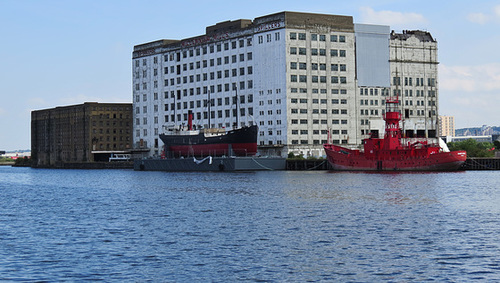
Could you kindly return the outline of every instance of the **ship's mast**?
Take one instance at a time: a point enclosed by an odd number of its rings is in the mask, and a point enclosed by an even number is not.
[[[211,128],[211,104],[210,93],[210,89],[208,92],[208,99],[207,103],[208,109],[208,127],[206,128]]]
[[[238,106],[238,97],[237,88],[235,88],[235,94],[236,98],[235,100],[236,116],[236,124],[234,128],[238,128],[238,109],[239,111]]]

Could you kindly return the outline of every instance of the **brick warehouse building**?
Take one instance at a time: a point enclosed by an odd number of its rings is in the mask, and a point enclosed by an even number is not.
[[[129,151],[132,147],[132,103],[102,103],[88,102],[83,104],[32,111],[31,116],[31,150],[33,166],[55,166],[62,163],[75,163],[99,161],[107,161],[111,153],[121,153]]]

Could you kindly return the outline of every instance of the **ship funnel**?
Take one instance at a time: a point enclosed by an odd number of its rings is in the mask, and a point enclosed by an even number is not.
[[[191,110],[189,110],[188,113],[188,130],[190,131],[192,130],[192,126],[193,114]]]

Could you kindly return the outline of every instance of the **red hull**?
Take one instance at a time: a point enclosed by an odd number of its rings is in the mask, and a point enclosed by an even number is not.
[[[466,161],[466,151],[438,152],[427,155],[421,155],[417,151],[413,156],[401,154],[399,156],[395,154],[391,157],[386,159],[381,159],[370,156],[368,157],[362,152],[356,150],[352,150],[339,146],[327,144],[324,148],[326,152],[328,160],[334,170],[380,171],[451,171],[460,169],[461,165]]]
[[[254,156],[257,152],[257,143],[235,143],[231,144],[223,143],[218,144],[210,144],[188,145],[171,145],[169,151],[172,152],[177,156],[220,156],[225,155],[227,156],[233,154],[237,156]],[[232,149],[232,153],[229,152],[231,147]]]

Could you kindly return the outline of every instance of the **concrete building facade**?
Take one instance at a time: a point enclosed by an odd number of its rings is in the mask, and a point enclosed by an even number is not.
[[[61,163],[107,161],[110,153],[121,153],[132,149],[132,103],[101,103],[89,102],[83,104],[33,111],[31,115],[31,156],[35,166],[53,166]]]
[[[439,116],[438,121],[439,119],[439,136],[446,136],[455,137],[455,127],[454,116]]]
[[[391,79],[391,91],[392,95],[399,95],[401,102],[403,122],[403,130],[406,137],[424,137],[433,138],[437,137],[438,123],[438,74],[437,41],[433,38],[429,32],[421,31],[404,31],[400,33],[391,32],[390,49]]]
[[[396,59],[396,54],[413,51],[411,45],[421,43],[412,39],[392,43],[396,39],[386,26],[354,25],[352,17],[290,12],[283,12],[248,20],[229,21],[206,27],[206,35],[180,40],[161,40],[134,46],[132,59],[133,81],[134,148],[148,150],[150,156],[159,156],[163,146],[159,136],[165,125],[172,124],[177,126],[186,125],[188,109],[194,111],[194,124],[198,127],[230,127],[255,124],[259,126],[258,144],[260,154],[285,156],[290,152],[307,156],[320,156],[324,154],[322,144],[327,142],[329,137],[333,143],[357,146],[370,132],[377,131],[383,133],[383,125],[384,97],[403,86],[391,86],[391,76],[415,77],[426,78]],[[408,118],[412,125],[420,125],[416,111],[409,109]],[[409,64],[422,64],[415,62],[405,60]],[[422,72],[431,70],[420,68]],[[423,125],[426,130],[431,127]]]

